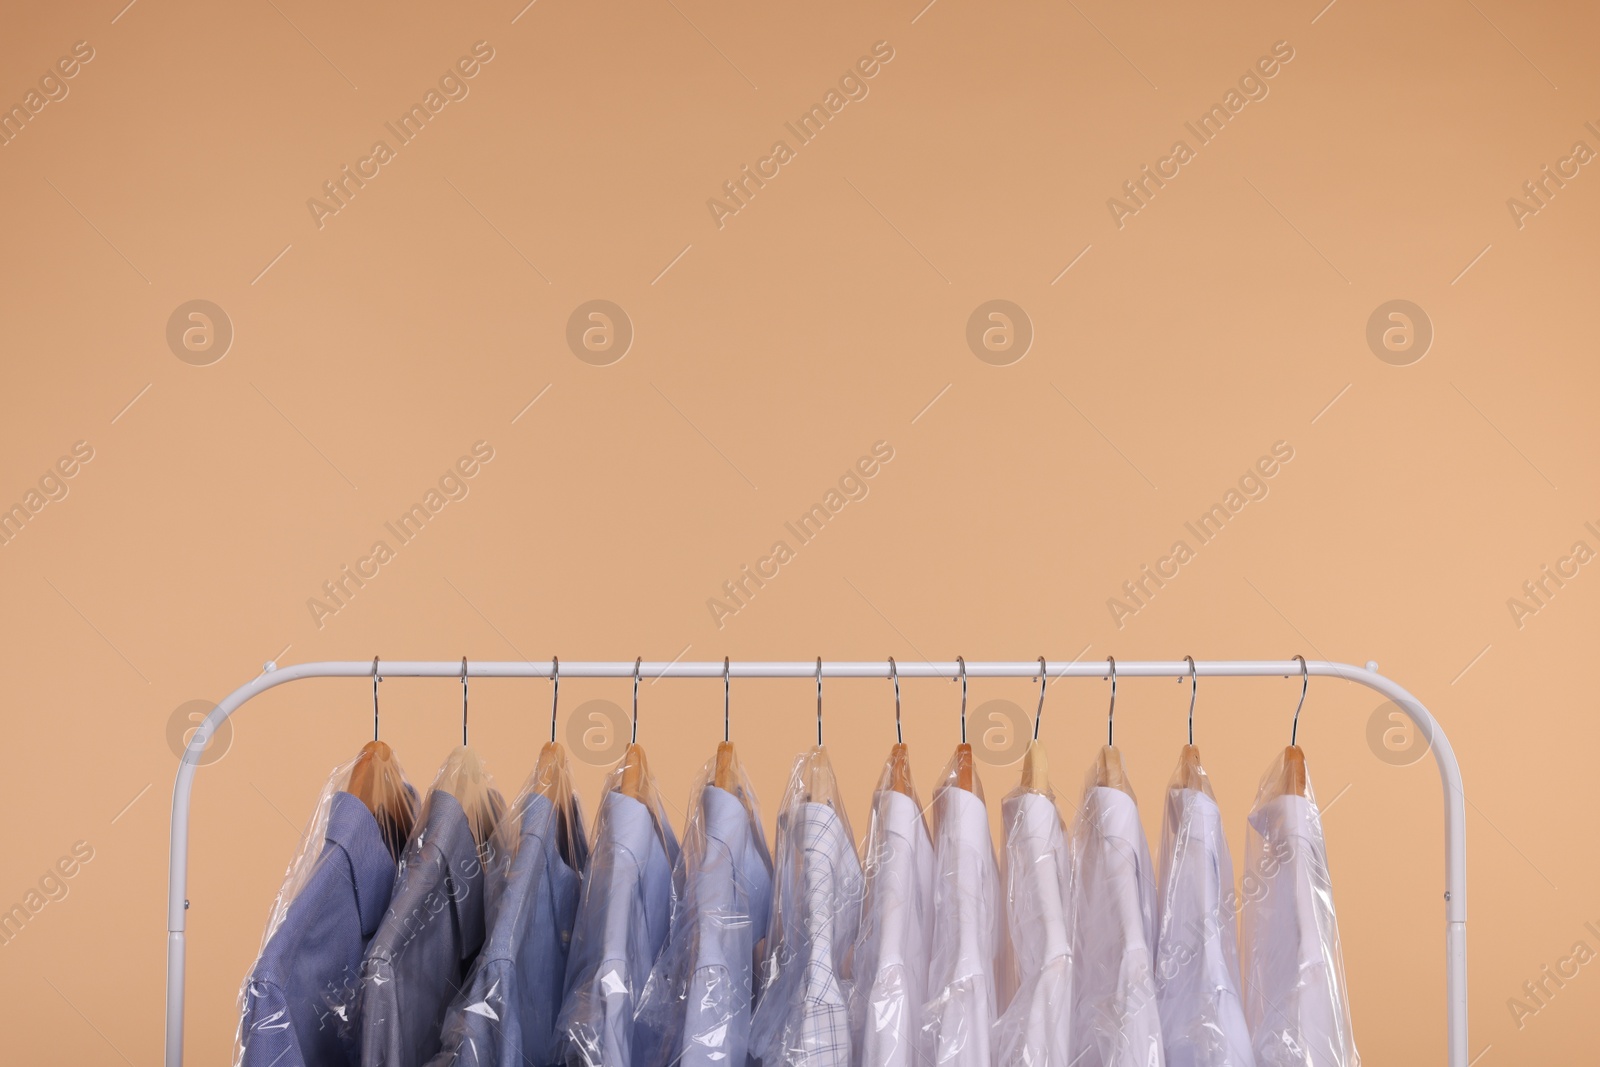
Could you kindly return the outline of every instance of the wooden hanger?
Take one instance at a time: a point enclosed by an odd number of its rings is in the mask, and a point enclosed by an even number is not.
[[[505,801],[475,750],[464,745],[455,749],[448,758],[435,787],[455,797],[466,816],[475,841],[486,860],[496,830],[505,812]]]
[[[802,795],[801,800],[806,803],[818,803],[833,806],[835,799],[835,779],[827,751],[823,746],[815,746],[807,753]]]
[[[1204,792],[1208,792],[1197,746],[1190,744],[1182,747],[1176,779],[1179,787]]]
[[[897,743],[891,747],[888,763],[888,786],[892,791],[900,793],[909,797],[914,796],[908,746],[902,743]]]
[[[1023,758],[1021,774],[1021,787],[1027,790],[1041,793],[1050,792],[1048,759],[1043,745],[1035,740],[1030,742]]]
[[[477,753],[468,745],[468,660],[463,656],[461,669],[463,737],[462,745],[450,754],[436,784],[456,799],[466,815],[476,843],[486,859],[491,840],[505,809],[505,802]]]
[[[731,680],[729,659],[725,655],[724,664],[724,737],[717,747],[712,783],[717,789],[736,794],[741,792],[739,765],[735,749],[730,739],[730,708]]]
[[[1117,789],[1132,796],[1132,791],[1126,772],[1121,753],[1115,746],[1102,746],[1097,755],[1094,767],[1095,782],[1097,786]]]
[[[401,769],[390,746],[378,740],[379,730],[378,686],[382,679],[379,673],[379,658],[374,656],[372,676],[373,688],[374,739],[363,746],[354,763],[346,791],[358,798],[374,816],[391,855],[398,858],[414,827],[416,811],[415,798],[408,787]]]
[[[832,804],[835,798],[834,779],[830,761],[823,745],[822,692],[823,668],[821,656],[816,659],[816,673],[817,743],[807,754],[801,798],[802,802]]]
[[[415,826],[415,798],[408,788],[400,767],[389,745],[375,740],[364,745],[353,766],[347,791],[359,799],[374,816],[391,855],[398,859]]]
[[[900,691],[897,666],[893,657],[888,657],[889,675],[894,687],[895,705],[896,742],[891,748],[887,767],[888,777],[888,788],[909,797],[914,797],[908,746],[904,745],[901,718],[901,708]]]
[[[650,782],[650,771],[643,747],[635,743],[630,743],[625,750],[620,763],[621,776],[617,789],[624,795],[641,802],[647,802]]]
[[[1021,775],[1021,787],[1034,792],[1045,793],[1050,791],[1048,759],[1044,748],[1038,740],[1047,678],[1047,663],[1042,655],[1039,659],[1040,669],[1040,689],[1032,739],[1024,754]]]
[[[960,714],[960,731],[961,741],[956,748],[952,760],[954,771],[954,785],[968,791],[974,791],[974,772],[971,746],[967,742],[966,710],[967,702],[967,675],[964,657],[958,656],[958,678],[962,687]]]
[[[1281,789],[1282,794],[1305,797],[1307,793],[1307,772],[1303,750],[1297,746],[1291,745],[1284,749]]]
[[[1181,749],[1178,771],[1176,777],[1179,787],[1209,793],[1205,783],[1205,776],[1202,768],[1198,749],[1194,744],[1194,711],[1197,694],[1197,670],[1193,656],[1185,656],[1190,667],[1191,695],[1188,716],[1188,743]]]
[[[570,823],[570,815],[573,792],[566,753],[562,744],[553,741],[543,744],[533,772],[533,792],[550,802],[555,818],[556,843],[559,853],[571,866],[574,862],[573,847],[575,840]]]
[[[737,795],[741,790],[738,759],[733,744],[728,741],[718,743],[714,766],[713,785],[717,788]]]
[[[1114,745],[1114,714],[1116,690],[1116,674],[1114,657],[1107,656],[1108,668],[1111,687],[1108,711],[1108,742],[1097,754],[1094,766],[1094,778],[1096,786],[1119,789],[1131,796],[1132,792],[1120,751]]]
[[[955,780],[955,785],[970,792],[974,790],[974,773],[972,751],[970,744],[962,743],[957,746],[954,754]]]
[[[1309,673],[1306,661],[1303,655],[1296,655],[1295,659],[1299,660],[1302,670],[1302,690],[1293,721],[1291,732],[1291,742],[1284,752],[1284,763],[1282,784],[1282,793],[1305,797],[1308,791],[1307,784],[1308,780],[1303,751],[1297,745],[1298,720],[1305,701],[1309,680]]]
[[[647,802],[647,790],[650,783],[650,774],[644,750],[637,743],[638,711],[638,694],[642,657],[637,657],[633,677],[632,715],[630,741],[623,754],[619,767],[622,772],[618,790],[625,795],[642,802]]]
[[[570,824],[574,791],[570,776],[569,763],[564,747],[557,742],[559,695],[559,657],[552,656],[552,678],[553,686],[550,741],[542,746],[532,776],[532,791],[549,802],[554,813],[557,849],[562,858],[571,866],[577,866],[574,829]]]

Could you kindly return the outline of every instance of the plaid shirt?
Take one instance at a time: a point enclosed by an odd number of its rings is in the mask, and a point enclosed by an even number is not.
[[[778,891],[769,937],[764,992],[753,1023],[754,1049],[766,1067],[851,1067],[851,1047],[847,1003],[849,986],[844,964],[859,924],[863,875],[847,825],[835,809],[824,803],[798,803],[782,815],[779,828]]]

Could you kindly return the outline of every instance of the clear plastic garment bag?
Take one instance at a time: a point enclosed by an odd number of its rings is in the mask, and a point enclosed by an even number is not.
[[[1241,999],[1234,869],[1220,813],[1195,747],[1186,744],[1167,790],[1163,821],[1156,968],[1158,998],[1168,1067],[1254,1067],[1255,1061]]]
[[[1074,921],[1074,1067],[1163,1067],[1164,1055],[1153,968],[1156,937],[1154,870],[1137,806],[1117,749],[1107,746],[1090,769],[1080,812],[1074,824],[1072,847],[1075,874]]]
[[[865,852],[865,901],[853,961],[857,976],[850,1001],[852,1034],[858,1049],[860,1067],[921,1067],[931,1061],[926,1005],[932,932],[934,871],[933,846],[921,805],[910,776],[909,759],[904,743],[894,746],[874,793]]]
[[[1263,778],[1248,824],[1243,914],[1245,1003],[1259,1067],[1359,1067],[1360,1059],[1355,1047],[1327,854],[1318,810],[1301,750],[1291,745],[1278,756]]]
[[[682,847],[672,880],[672,908],[668,938],[642,993],[637,1013],[639,1035],[633,1063],[637,1067],[744,1067],[749,1050],[758,945],[766,933],[771,902],[772,867],[754,789],[734,755],[732,745],[725,742],[701,770],[692,787]]]
[[[989,1067],[993,1062],[993,1029],[997,1013],[996,975],[1001,933],[999,877],[982,788],[973,767],[970,745],[961,744],[947,767],[934,798],[934,925],[929,976],[930,996],[926,1025],[934,1064],[944,1067]]]
[[[636,1035],[636,1016],[639,999],[667,935],[670,915],[672,870],[678,856],[678,844],[640,747],[629,745],[620,764],[607,776],[596,821],[594,841],[577,915],[566,975],[567,994],[557,1024],[564,1042],[566,1064],[578,1067],[632,1067]]]
[[[773,903],[761,968],[761,988],[752,1025],[752,1050],[764,1067],[850,1067],[853,1057],[848,1005],[852,984],[850,949],[857,939],[864,880],[840,791],[825,750],[820,745],[797,758],[778,817]]]
[[[506,815],[502,837],[508,844],[504,884],[490,910],[487,940],[444,1021],[441,1049],[429,1067],[549,1067],[562,1062],[555,1018],[562,1004],[566,965],[588,851],[580,806],[565,752],[559,744],[547,743],[533,771]]]
[[[995,1062],[1000,1067],[1067,1067],[1071,1066],[1072,1002],[1072,957],[1071,930],[1072,860],[1063,822],[1050,788],[1019,784],[1002,802],[1007,920],[1010,934],[1011,986],[1015,991],[996,1027]]]
[[[240,993],[240,1023],[232,1062],[238,1067],[350,1067],[359,1062],[360,1034],[358,1007],[361,968],[366,949],[386,912],[395,881],[397,856],[416,818],[417,797],[388,745],[373,741],[355,760],[335,768],[321,791],[310,822],[272,908],[259,956]]]
[[[505,802],[475,750],[464,745],[453,750],[441,768],[425,800],[416,831],[403,856],[385,917],[368,947],[361,980],[361,1064],[365,1067],[419,1067],[440,1050],[442,1026],[448,1007],[460,989],[486,938],[488,902],[498,894],[510,853],[503,823]]]

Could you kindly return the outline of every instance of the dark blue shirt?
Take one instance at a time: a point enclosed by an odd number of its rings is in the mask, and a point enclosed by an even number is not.
[[[485,938],[485,872],[469,821],[455,797],[440,788],[430,794],[424,823],[408,846],[387,912],[369,947],[362,969],[360,1063],[365,1067],[418,1067],[439,1051],[441,1028],[447,1008],[459,992]]]
[[[356,796],[340,791],[332,797],[322,854],[303,888],[287,908],[279,928],[271,935],[247,982],[241,1027],[242,1067],[353,1067],[359,1063],[359,1023],[354,1014],[363,955],[389,904],[396,868],[374,816]]]
[[[581,875],[561,856],[557,811],[546,796],[533,794],[527,798],[520,825],[519,844],[494,914],[489,937],[464,993],[451,1008],[444,1025],[442,1049],[431,1067],[555,1067],[563,1062],[555,1019],[562,1003],[564,976],[581,887]],[[567,830],[572,836],[571,853],[581,865],[586,850],[581,821],[574,821]]]

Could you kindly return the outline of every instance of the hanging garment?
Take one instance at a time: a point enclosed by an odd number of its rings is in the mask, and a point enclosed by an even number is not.
[[[1164,815],[1156,959],[1157,995],[1167,1067],[1256,1067],[1241,1000],[1234,871],[1219,812],[1208,781],[1190,747],[1186,749],[1168,790]]]
[[[894,767],[887,765],[875,794],[865,856],[865,901],[853,961],[856,978],[850,1000],[852,1037],[860,1052],[861,1067],[922,1067],[932,1059],[927,1049],[926,1013],[927,981],[932,934],[934,869],[932,842],[915,792],[894,789]]]
[[[850,992],[849,952],[858,934],[864,877],[826,751],[817,746],[797,759],[778,819],[774,898],[762,966],[762,987],[752,1025],[752,1049],[763,1067],[850,1067],[852,1055],[847,1004]]]
[[[646,984],[637,1013],[639,1038],[634,1059],[635,1067],[746,1067],[755,983],[757,941],[766,934],[771,902],[771,863],[752,786],[738,769],[731,790],[715,786],[717,761],[706,764],[692,791],[683,847],[674,871],[672,917],[667,943]]]
[[[957,784],[957,764],[965,758],[970,772],[971,754],[958,752],[934,798],[935,848],[934,923],[929,980],[930,996],[926,1025],[934,1063],[943,1067],[989,1067],[992,1061],[992,1033],[997,1011],[995,982],[1001,933],[999,876],[981,787],[974,773],[970,790]]]
[[[430,1062],[431,1067],[552,1067],[561,1064],[561,1043],[556,1029],[587,849],[577,797],[563,765],[559,776],[566,794],[554,793],[559,804],[540,791],[534,778],[519,796],[506,823],[518,827],[515,849],[498,902],[494,905],[488,937],[463,990],[450,1009],[442,1029],[441,1050]]]
[[[1072,849],[1076,893],[1072,908],[1074,928],[1073,973],[1073,1046],[1075,1067],[1163,1067],[1164,1057],[1153,970],[1155,936],[1155,877],[1135,798],[1127,789],[1098,784],[1093,770],[1073,830]],[[1127,780],[1114,749],[1105,749],[1116,762],[1118,782]]]
[[[1071,1064],[1072,960],[1070,913],[1072,866],[1066,834],[1053,792],[1039,792],[1019,786],[1001,803],[1005,842],[1005,884],[1015,993],[996,1026],[995,1063],[1001,1067],[1067,1067]]]
[[[1338,928],[1320,816],[1308,778],[1299,781],[1285,759],[1294,749],[1280,755],[1264,777],[1249,821],[1243,916],[1246,1008],[1259,1067],[1359,1067],[1360,1059],[1354,1044]]]
[[[631,1067],[635,1040],[635,1017],[638,1001],[669,930],[672,871],[678,857],[678,844],[661,805],[655,784],[639,762],[638,781],[623,792],[623,778],[634,774],[631,754],[608,775],[596,825],[593,849],[580,900],[566,975],[566,995],[557,1023],[564,1046],[565,1062],[580,1067]]]
[[[388,906],[397,864],[386,846],[379,823],[362,801],[341,789],[328,794],[326,805],[319,803],[312,830],[322,823],[323,832],[306,834],[320,842],[321,850],[311,863],[294,863],[261,953],[241,993],[242,1012],[234,1063],[243,1067],[354,1067],[359,1061],[359,1033],[355,1011],[362,957]],[[349,766],[335,772],[334,779],[348,779]]]
[[[428,794],[417,830],[402,860],[387,914],[368,948],[361,975],[361,1067],[420,1067],[440,1050],[442,1026],[447,1009],[459,993],[486,937],[486,895],[495,894],[494,883],[503,883],[503,863],[510,850],[494,835],[503,829],[504,802],[477,756],[463,745],[447,759]]]

